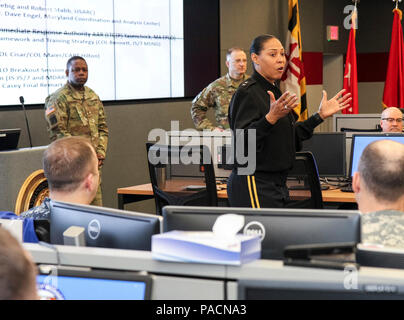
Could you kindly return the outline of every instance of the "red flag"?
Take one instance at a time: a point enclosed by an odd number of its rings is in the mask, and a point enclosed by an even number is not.
[[[402,14],[401,10],[397,9],[393,9],[394,16],[389,57],[382,104],[384,108],[389,107],[393,107],[404,108],[404,54],[403,33],[401,24]]]
[[[342,114],[358,114],[359,109],[358,106],[358,90],[356,52],[355,38],[356,34],[356,26],[357,10],[355,6],[352,16],[352,23],[349,38],[347,53],[346,58],[344,75],[343,88],[346,90],[345,93],[351,93],[352,99],[350,103],[350,106],[342,110]]]

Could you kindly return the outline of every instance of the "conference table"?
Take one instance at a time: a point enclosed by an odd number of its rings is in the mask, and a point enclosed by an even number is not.
[[[117,189],[118,201],[118,208],[123,210],[125,205],[131,203],[150,199],[154,198],[153,191],[151,183],[144,184],[126,187],[119,188]],[[350,192],[343,192],[339,189],[334,188],[330,188],[326,190],[322,190],[323,203],[337,204],[350,203],[352,204],[356,202],[354,193]],[[218,190],[217,192],[218,200],[226,201],[228,197],[227,192],[225,185],[218,185]],[[304,196],[304,194],[308,192],[304,190],[291,190],[290,195],[291,199],[298,200],[300,196]],[[175,190],[175,185],[173,187]],[[183,185],[183,182],[180,184]]]

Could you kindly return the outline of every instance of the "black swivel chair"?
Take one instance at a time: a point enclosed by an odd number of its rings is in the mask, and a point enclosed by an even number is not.
[[[209,206],[218,206],[216,183],[214,169],[209,148],[201,145],[195,146],[176,146],[162,145],[147,143],[146,145],[150,178],[153,190],[156,207],[156,213],[162,215],[162,208],[166,205]]]
[[[297,152],[296,155],[294,165],[288,175],[288,179],[287,183],[292,201],[286,206],[292,208],[304,208],[323,209],[323,203],[321,187],[318,172],[317,165],[314,157],[311,152]]]

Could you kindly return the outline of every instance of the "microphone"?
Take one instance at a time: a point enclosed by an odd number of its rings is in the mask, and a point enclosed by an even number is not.
[[[25,118],[27,129],[28,134],[29,138],[30,145],[31,149],[33,147],[32,142],[32,141],[29,125],[27,116],[25,107],[24,102],[24,98],[25,97],[21,96],[19,98],[20,103],[21,103]]]

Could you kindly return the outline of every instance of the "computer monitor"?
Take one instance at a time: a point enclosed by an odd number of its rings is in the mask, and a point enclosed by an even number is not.
[[[399,248],[389,247],[367,244],[358,244],[356,251],[356,262],[362,266],[367,266],[385,268],[391,268],[404,269],[404,248]]]
[[[361,154],[368,144],[378,140],[393,140],[404,144],[404,134],[396,133],[385,133],[381,134],[356,134],[352,135],[352,140],[350,160],[350,169],[349,173],[351,178],[354,172],[358,171],[358,165],[360,158]]]
[[[162,232],[162,219],[160,216],[148,214],[87,205],[81,205],[54,201],[50,201],[50,238],[52,244],[64,244],[64,239],[63,234],[69,227],[76,226],[85,228],[85,240],[86,246],[139,250],[151,251],[151,236]]]
[[[275,276],[271,276],[264,278],[244,279],[238,280],[238,294],[237,299],[242,300],[404,300],[404,284],[402,280],[392,276],[386,275],[386,269],[378,269],[373,272],[369,270],[362,278],[360,271],[355,270],[351,270],[332,272],[328,275],[322,269],[319,277],[319,269],[315,268],[302,272],[295,268],[288,273],[280,275],[277,271]],[[351,278],[355,277],[354,272],[359,272],[358,282],[349,287]]]
[[[346,177],[346,141],[344,132],[332,132],[330,133],[314,133],[311,139],[304,140],[303,143],[302,151],[309,151],[313,154],[317,164],[319,177]]]
[[[41,299],[46,300],[150,300],[151,296],[151,292],[152,280],[150,275],[145,275],[127,271],[100,270],[51,266],[47,266],[42,268],[40,266],[37,278],[38,295]]]
[[[226,130],[221,132],[215,131],[205,131],[203,132],[192,129],[180,131],[173,131],[167,132],[167,145],[205,145],[209,149],[211,156],[214,170],[216,178],[225,179],[230,175],[232,169],[228,170],[229,167],[224,168],[222,165],[223,154],[222,156],[222,146],[231,144],[232,135],[230,131]],[[200,167],[196,165],[173,165],[172,163],[168,166],[170,170],[167,173],[177,177],[198,177],[203,176],[200,171]]]
[[[245,226],[240,232],[247,234],[261,234],[261,259],[283,259],[283,251],[286,246],[300,244],[334,243],[349,242],[359,243],[361,239],[360,214],[356,211],[319,209],[262,209],[219,207],[201,207],[167,206],[163,208],[164,226],[163,231],[181,230],[190,231],[211,231],[218,216],[231,213],[245,216]]]
[[[7,150],[12,150],[17,149],[18,144],[20,135],[21,129],[17,128],[13,129],[0,129],[0,151]]]

